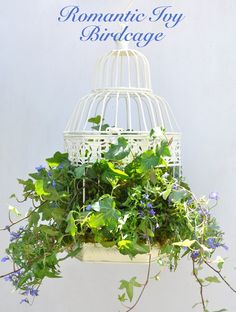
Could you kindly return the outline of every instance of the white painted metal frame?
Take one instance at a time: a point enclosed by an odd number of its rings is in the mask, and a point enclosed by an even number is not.
[[[181,166],[181,137],[178,126],[171,109],[167,102],[162,98],[154,94],[152,90],[150,71],[150,66],[146,57],[138,51],[129,49],[121,43],[117,49],[111,51],[99,60],[97,67],[95,78],[95,89],[80,101],[67,124],[64,134],[66,151],[68,151],[70,160],[76,165],[86,162],[93,162],[101,158],[103,153],[109,148],[110,143],[114,143],[117,139],[119,135],[126,137],[130,143],[133,155],[138,154],[150,148],[160,140],[160,137],[154,140],[149,138],[150,129],[159,127],[165,129],[168,137],[173,139],[171,146],[171,150],[172,156],[167,159],[169,165],[179,167]],[[88,122],[89,119],[98,115],[102,116],[97,130],[93,129],[95,125]],[[105,131],[103,128],[104,123],[109,125]]]

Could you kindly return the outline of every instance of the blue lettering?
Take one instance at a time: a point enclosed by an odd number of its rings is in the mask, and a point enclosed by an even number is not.
[[[77,6],[67,6],[63,8],[60,12],[60,17],[58,17],[58,21],[62,22],[66,22],[67,21],[71,18],[71,21],[75,22],[76,20],[76,15],[79,11],[79,7]]]
[[[100,27],[95,25],[91,25],[86,27],[85,27],[82,31],[80,39],[82,41],[97,41],[99,39]]]

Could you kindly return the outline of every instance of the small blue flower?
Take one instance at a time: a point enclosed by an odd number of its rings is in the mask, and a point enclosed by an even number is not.
[[[155,212],[152,208],[150,211],[150,215],[153,216],[155,215]]]
[[[19,277],[23,272],[20,270],[14,273],[14,274]]]
[[[149,194],[144,194],[143,197],[144,199],[148,200],[149,198]]]
[[[52,173],[51,172],[47,172],[48,177],[51,177],[52,175]]]
[[[197,210],[198,214],[201,216],[210,216],[210,213],[207,208],[203,207],[202,208]]]
[[[92,209],[92,205],[91,204],[87,205],[86,210],[86,211],[90,211]]]
[[[11,242],[19,238],[20,238],[20,234],[15,232],[10,232],[10,240]]]
[[[1,261],[3,263],[7,262],[9,259],[9,258],[10,257],[6,256],[2,258]]]
[[[175,183],[172,187],[173,190],[177,190],[178,188],[178,187]]]
[[[230,248],[226,245],[224,244],[220,246],[225,249],[227,252],[229,249]]]
[[[57,168],[59,169],[63,169],[64,165],[62,162]]]
[[[153,207],[152,203],[148,203],[147,206],[148,208],[152,209]]]
[[[28,298],[25,298],[21,300],[20,303],[21,304],[25,303],[29,303],[29,302]]]
[[[34,297],[37,296],[38,296],[38,290],[33,288],[30,290],[30,295]]]
[[[19,231],[23,231],[24,229],[24,227],[22,225],[20,228],[19,226]]]
[[[220,246],[222,245],[219,243],[215,243],[215,239],[213,238],[208,238],[207,241],[208,246],[212,249],[215,249],[219,247]]]
[[[219,198],[219,193],[217,192],[211,192],[209,195],[209,199],[216,200],[216,202]]]
[[[56,188],[57,183],[56,182],[54,179],[52,182],[52,187],[55,188]]]
[[[193,203],[194,201],[191,197],[189,200],[188,198],[187,204],[189,205]]]
[[[45,167],[41,165],[39,166],[34,168],[39,172],[42,171],[44,168],[45,170]]]
[[[196,250],[192,252],[191,256],[193,260],[196,260],[198,257],[200,253],[198,250]]]
[[[29,295],[31,290],[30,287],[26,287],[25,291],[21,294],[23,295]]]
[[[11,281],[13,280],[13,276],[14,275],[10,274],[6,276],[5,275],[4,279],[6,282]]]

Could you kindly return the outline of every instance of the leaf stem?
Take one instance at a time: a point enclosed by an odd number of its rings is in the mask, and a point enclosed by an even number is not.
[[[195,262],[192,258],[193,268],[193,274],[200,287],[200,289],[201,303],[203,308],[203,312],[207,311],[206,310],[206,306],[203,292],[203,288],[204,286],[198,276],[196,272],[195,263]]]
[[[129,307],[127,311],[125,312],[128,312],[132,310],[136,307],[140,300],[143,295],[144,292],[149,282],[150,277],[151,265],[151,252],[149,255],[148,268],[147,275],[145,283],[144,283],[141,291],[139,296],[138,297],[136,301],[133,305],[134,306]]]
[[[204,259],[204,263],[211,269],[216,273],[217,273],[224,283],[235,293],[236,293],[236,289],[233,288],[224,277],[221,272],[221,271],[216,269],[205,260]]]

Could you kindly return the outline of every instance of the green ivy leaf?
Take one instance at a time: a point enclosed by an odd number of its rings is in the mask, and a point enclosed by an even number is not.
[[[30,215],[29,220],[29,228],[31,228],[33,226],[37,226],[38,222],[40,219],[40,214],[38,212],[34,212]]]
[[[173,187],[173,183],[172,183],[168,185],[166,190],[165,191],[161,193],[161,197],[162,196],[164,200],[168,200],[167,199],[169,196],[171,192]]]
[[[101,120],[101,116],[99,115],[95,116],[97,117],[93,117],[87,120],[89,121],[87,122],[91,123],[98,124],[96,125],[100,124]]]
[[[170,148],[169,150],[169,145],[168,141],[164,140],[162,141],[161,141],[160,145],[161,146],[157,145],[156,150],[156,154],[160,157],[171,157]]]
[[[106,223],[104,218],[104,214],[102,213],[98,213],[96,214],[92,214],[89,219],[88,224],[91,228],[98,229],[104,226],[105,226]]]
[[[215,263],[216,263],[219,270],[223,270],[222,269],[224,265],[224,261],[225,262],[223,258],[219,256],[218,255],[215,261]]]
[[[204,279],[206,280],[206,281],[210,283],[221,283],[221,281],[217,278],[219,277],[214,276],[210,276]]]
[[[130,153],[130,148],[128,142],[125,138],[119,136],[117,144],[111,144],[111,145],[107,153],[104,154],[105,159],[117,161],[121,160],[128,156]]]
[[[52,169],[52,167],[56,167],[58,166],[62,163],[66,161],[68,161],[68,153],[64,153],[56,152],[52,158],[50,158],[46,159],[46,160],[48,164]]]
[[[37,180],[35,183],[35,193],[36,191],[37,195],[41,196],[43,195],[47,196],[45,195],[50,195],[50,193],[49,193],[44,190],[44,180]]]
[[[184,242],[179,242],[173,243],[173,246],[185,247],[189,248],[197,241],[193,240],[185,239],[187,240],[182,241]]]
[[[132,257],[136,256],[138,254],[145,254],[149,252],[150,250],[149,246],[144,244],[139,244],[131,240],[122,240],[118,242],[118,246],[119,250],[122,254],[131,256]]]
[[[58,230],[54,229],[50,226],[45,225],[41,225],[40,228],[41,231],[46,234],[50,236],[57,236],[59,234]]]
[[[72,237],[76,237],[75,236],[77,232],[77,227],[75,223],[75,220],[73,216],[73,211],[71,211],[68,215],[66,220],[67,222],[66,234],[67,233],[69,233]]]
[[[139,160],[139,164],[138,171],[144,173],[155,167],[159,164],[159,157],[155,155],[155,153],[151,150],[147,150],[147,151],[141,154]]]
[[[75,174],[75,177],[78,179],[83,178],[81,177],[85,175],[85,171],[86,165],[84,164],[78,167],[74,170]]]
[[[172,190],[170,197],[170,199],[174,202],[178,202],[184,199],[188,196],[188,192],[184,190]]]
[[[21,214],[16,207],[14,207],[10,205],[9,204],[9,208],[8,206],[10,212],[11,212],[17,216],[20,216]]]
[[[141,287],[142,285],[135,280],[138,278],[134,277],[129,281],[123,280],[120,281],[120,288],[118,289],[125,289],[126,292],[129,298],[130,302],[132,301],[133,297],[134,287]]]
[[[125,302],[127,300],[126,295],[124,292],[122,295],[118,295],[118,300],[121,302]]]

